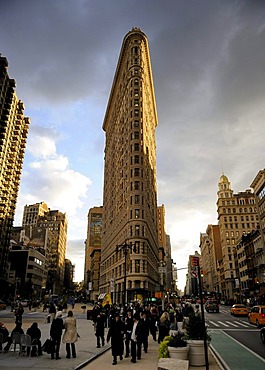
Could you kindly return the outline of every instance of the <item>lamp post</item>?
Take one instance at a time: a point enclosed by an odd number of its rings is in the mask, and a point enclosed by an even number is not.
[[[202,292],[201,275],[199,259],[199,257],[192,257],[192,267],[196,268],[197,267],[199,283],[199,290],[201,309],[201,314],[203,323],[204,333],[203,332],[204,340],[204,346],[205,356],[206,370],[209,370],[208,352],[207,341],[206,332],[205,319],[204,312],[203,299]]]
[[[126,305],[126,288],[127,270],[127,259],[128,253],[132,252],[132,249],[134,246],[133,242],[128,244],[125,240],[125,243],[121,245],[117,245],[116,248],[116,253],[117,253],[121,250],[125,251],[124,252],[124,280],[123,297],[122,301],[123,303],[123,307],[127,306]]]

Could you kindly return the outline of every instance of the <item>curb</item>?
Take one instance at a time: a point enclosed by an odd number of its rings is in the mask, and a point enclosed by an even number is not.
[[[80,364],[76,367],[75,366],[75,370],[77,370],[81,369],[102,355],[106,352],[111,349],[111,346],[106,347],[108,348],[104,348],[104,349],[93,356],[91,357],[87,360]]]

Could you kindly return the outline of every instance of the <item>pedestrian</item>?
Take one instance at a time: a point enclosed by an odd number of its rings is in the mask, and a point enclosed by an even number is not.
[[[52,322],[50,329],[50,336],[52,341],[51,350],[51,359],[57,358],[55,359],[57,360],[62,359],[59,355],[62,332],[64,328],[64,325],[62,317],[62,311],[58,311],[55,318]]]
[[[144,352],[147,353],[148,347],[148,338],[150,330],[150,320],[148,316],[146,311],[143,311],[141,314],[141,319],[140,317],[142,335],[142,341]]]
[[[54,303],[52,302],[50,303],[49,312],[50,321],[52,324],[53,319],[55,318],[56,312],[56,308]],[[60,311],[62,310],[57,310]]]
[[[181,333],[182,333],[183,325],[183,321],[184,317],[182,313],[179,309],[176,310],[176,314],[177,330]]]
[[[150,309],[150,332],[152,336],[154,341],[156,341],[157,324],[158,318],[158,311],[156,306],[154,304]]]
[[[131,337],[131,361],[132,363],[136,363],[136,356],[139,361],[141,358],[141,349],[143,340],[142,339],[142,329],[139,314],[137,313],[136,312],[133,316],[133,323],[134,321]]]
[[[36,345],[32,348],[32,352],[31,354],[32,356],[36,355],[37,350],[38,350],[38,356],[40,356],[42,355],[41,342],[40,340],[41,336],[41,331],[38,327],[38,323],[37,322],[33,322],[30,328],[28,328],[26,334],[28,334],[31,338],[32,343],[34,341]],[[27,351],[28,357],[30,354],[30,349],[28,346]],[[36,347],[37,345],[37,348]]]
[[[23,308],[22,304],[18,304],[17,308],[15,310],[15,323],[18,324],[16,323],[21,322],[22,324],[22,317],[24,312],[24,308]]]
[[[104,315],[102,307],[99,311],[99,313],[96,318],[95,321],[96,331],[95,329],[95,334],[97,338],[97,348],[100,348],[100,339],[103,347],[105,345],[105,341],[104,334],[106,318],[105,313]]]
[[[158,339],[158,343],[162,342],[164,338],[164,337],[169,335],[170,325],[169,315],[168,312],[165,311],[161,316],[159,320],[158,326],[159,332]]]
[[[65,331],[63,335],[62,342],[67,344],[66,345],[66,351],[67,353],[66,358],[70,359],[72,352],[72,357],[76,359],[76,355],[75,342],[77,342],[78,338],[77,328],[76,319],[73,315],[73,311],[69,310],[68,312],[68,316],[66,318],[64,323]]]
[[[133,323],[132,310],[128,310],[127,313],[127,315],[125,319],[125,349],[126,347],[125,354],[125,358],[129,357],[130,355],[131,334],[132,333]]]
[[[111,364],[116,365],[117,363],[117,357],[119,356],[121,361],[122,359],[123,361],[124,346],[123,339],[125,331],[125,326],[123,322],[121,321],[119,313],[116,313],[115,316],[114,320],[111,321],[110,326],[107,337],[107,342],[109,342],[111,338],[111,345],[112,349],[113,363]]]

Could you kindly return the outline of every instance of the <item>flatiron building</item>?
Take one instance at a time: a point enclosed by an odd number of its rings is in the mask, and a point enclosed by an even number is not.
[[[100,273],[100,293],[112,293],[115,302],[119,303],[145,299],[151,296],[158,289],[159,277],[158,271],[159,251],[157,220],[156,148],[155,131],[158,122],[154,88],[148,42],[146,35],[138,28],[133,28],[124,38],[110,94],[103,125],[105,133],[105,151],[102,235],[102,247]]]

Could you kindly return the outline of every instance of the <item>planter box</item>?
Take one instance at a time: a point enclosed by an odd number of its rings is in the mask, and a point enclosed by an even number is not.
[[[189,364],[188,360],[182,360],[166,358],[160,358],[158,362],[158,370],[188,370],[189,368]]]
[[[189,346],[190,347],[188,356],[189,358],[189,364],[192,366],[205,366],[205,358],[204,341],[202,340],[188,340],[187,342]],[[208,343],[207,345],[207,351],[208,349]]]
[[[188,359],[189,345],[186,346],[188,347],[172,347],[168,346],[168,349],[170,358],[173,358],[182,360],[186,360]]]

